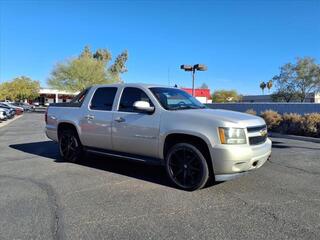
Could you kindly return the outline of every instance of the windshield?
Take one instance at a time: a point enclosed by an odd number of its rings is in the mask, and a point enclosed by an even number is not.
[[[206,107],[202,104],[196,99],[183,90],[171,88],[158,87],[157,87],[150,88],[151,91],[160,103],[162,107],[168,110],[176,110],[193,109],[197,109],[204,108]]]

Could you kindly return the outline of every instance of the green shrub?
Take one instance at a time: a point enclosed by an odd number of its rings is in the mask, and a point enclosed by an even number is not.
[[[249,109],[245,111],[247,112],[246,113],[253,115],[257,115],[257,112],[253,109]]]
[[[309,114],[305,114],[304,119],[303,125],[303,129],[305,134],[306,135],[314,137],[320,137],[320,113],[313,113]]]
[[[278,113],[275,111],[271,110],[267,110],[263,112],[261,112],[261,117],[264,118],[265,121],[269,130],[277,130],[279,126],[282,121],[282,116]]]
[[[303,133],[303,127],[304,117],[299,114],[295,113],[285,113],[282,118],[282,121],[280,127],[279,127],[281,132],[283,133],[294,134],[302,135]]]

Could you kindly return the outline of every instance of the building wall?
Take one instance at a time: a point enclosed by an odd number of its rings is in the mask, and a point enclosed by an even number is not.
[[[320,92],[316,94],[314,99],[316,100],[313,102],[317,103],[320,103]]]
[[[320,113],[320,103],[214,103],[210,104],[206,104],[209,108],[216,109],[223,109],[236,111],[243,112],[247,111],[248,109],[252,109],[256,111],[258,115],[262,112],[270,109],[282,114],[285,113],[299,113],[297,114],[313,113],[315,112]]]
[[[42,94],[49,94],[47,95],[51,94],[66,95],[76,95],[80,92],[73,92],[63,91],[55,89],[45,88],[41,88],[39,93]]]
[[[271,96],[272,95],[246,95],[242,97],[241,102],[273,102]],[[318,103],[320,103],[320,93],[314,94],[315,93],[308,94],[310,95],[306,97],[305,102]]]
[[[204,104],[208,103],[212,103],[212,100],[211,99],[207,99],[207,97],[195,97],[197,100]]]
[[[195,89],[194,90],[195,98],[202,103],[212,103],[212,101],[210,93],[210,89],[205,89],[197,88]],[[192,95],[192,88],[180,88],[185,91],[191,95]]]
[[[37,102],[41,105],[42,105],[59,102],[67,102],[71,101],[72,98],[80,92],[72,92],[62,91],[55,89],[41,88],[39,94],[40,92],[40,97],[31,102]]]
[[[245,95],[247,96],[243,96],[241,100],[243,102],[272,102],[272,100],[271,95]]]

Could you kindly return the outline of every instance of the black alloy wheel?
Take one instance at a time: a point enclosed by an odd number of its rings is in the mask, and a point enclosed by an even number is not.
[[[200,189],[205,185],[208,180],[209,176],[209,171],[207,162],[202,153],[194,146],[188,143],[180,143],[173,146],[169,151],[166,157],[166,169],[170,179],[176,186],[184,190],[190,191]]]
[[[73,130],[69,129],[65,130],[61,130],[63,131],[59,134],[59,146],[60,154],[62,157],[64,161],[72,162],[76,162],[80,160],[83,153],[82,148],[82,146],[79,139],[77,135]]]

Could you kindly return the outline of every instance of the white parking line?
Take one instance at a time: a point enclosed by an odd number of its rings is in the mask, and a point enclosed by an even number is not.
[[[13,119],[10,119],[6,121],[1,121],[0,124],[0,128],[5,126],[22,117],[24,115],[22,114],[20,115],[15,116]]]

